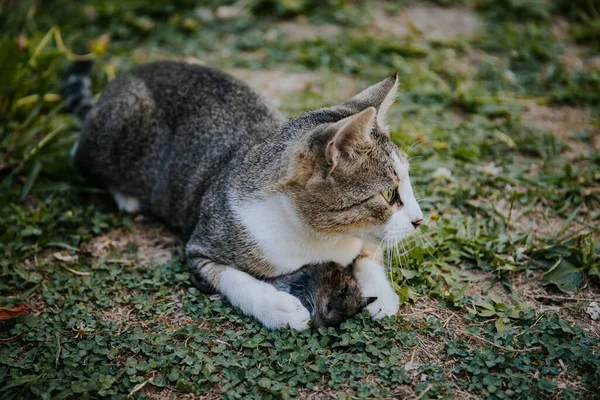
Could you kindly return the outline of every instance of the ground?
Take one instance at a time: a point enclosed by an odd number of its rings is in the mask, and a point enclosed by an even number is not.
[[[0,8],[0,255],[0,395],[4,398],[290,398],[596,398],[600,392],[600,211],[600,55],[599,6],[595,1],[441,0],[420,2],[276,0],[186,2],[86,2],[5,1]],[[397,71],[402,89],[388,117],[393,139],[410,155],[413,186],[427,218],[421,233],[388,252],[389,271],[403,302],[398,316],[374,322],[363,313],[338,328],[298,333],[288,330],[268,331],[217,296],[205,297],[192,288],[184,268],[181,239],[149,216],[120,214],[106,192],[86,185],[70,167],[68,153],[80,129],[80,122],[68,115],[60,95],[61,78],[70,61],[77,58],[72,52],[94,54],[93,92],[99,95],[110,80],[134,65],[160,59],[175,59],[224,69],[249,83],[290,117],[310,109],[334,104]]]

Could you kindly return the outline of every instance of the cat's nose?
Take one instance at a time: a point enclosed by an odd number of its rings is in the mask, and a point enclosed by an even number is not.
[[[411,222],[415,229],[417,229],[421,224],[423,220],[421,219],[417,220]]]

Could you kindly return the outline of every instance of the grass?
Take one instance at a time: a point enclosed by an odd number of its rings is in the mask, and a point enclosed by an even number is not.
[[[428,5],[474,7],[485,28],[472,38],[427,39],[417,32],[405,38],[394,38],[371,28],[374,3],[329,2],[318,8],[313,1],[250,1],[250,14],[244,13],[227,22],[213,19],[225,1],[151,3],[142,1],[128,3],[126,11],[113,1],[80,3],[25,0],[0,4],[0,265],[0,307],[12,308],[25,303],[31,313],[0,322],[0,395],[4,398],[171,398],[186,393],[213,398],[359,397],[472,398],[597,397],[600,380],[600,322],[591,320],[586,310],[599,295],[600,158],[598,135],[600,72],[592,66],[598,19],[591,2],[435,1]],[[428,221],[421,234],[389,253],[391,277],[404,303],[398,317],[373,322],[364,313],[344,323],[341,328],[298,333],[287,330],[270,332],[223,301],[206,298],[191,287],[183,266],[181,244],[156,221],[118,213],[106,192],[87,187],[70,168],[68,153],[81,125],[66,113],[59,94],[63,71],[75,56],[72,51],[95,56],[94,93],[99,93],[114,76],[136,64],[157,59],[193,57],[218,68],[268,69],[319,77],[346,76],[361,88],[397,70],[403,87],[389,118],[393,137],[412,157],[412,182]],[[311,23],[336,22],[344,29],[338,37],[291,42],[279,31],[280,18],[305,14]],[[291,115],[338,100],[331,84],[313,84],[298,92],[281,91],[282,109]],[[401,12],[414,2],[384,6],[388,12]],[[564,15],[567,28],[557,33],[557,14]],[[573,48],[582,60],[570,67]]]

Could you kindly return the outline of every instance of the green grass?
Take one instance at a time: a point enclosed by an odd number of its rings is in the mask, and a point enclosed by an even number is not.
[[[476,38],[428,41],[418,35],[400,40],[368,29],[373,3],[331,1],[314,8],[316,2],[279,0],[250,2],[255,15],[224,22],[203,20],[196,1],[176,1],[165,5],[143,1],[130,2],[124,10],[115,1],[69,2],[23,1],[0,4],[0,293],[0,308],[28,304],[32,313],[0,323],[0,397],[5,398],[124,398],[134,390],[134,399],[184,392],[228,398],[283,398],[325,394],[340,398],[382,397],[463,398],[467,395],[490,398],[594,398],[600,382],[600,324],[591,320],[585,311],[591,297],[599,298],[600,262],[600,154],[594,146],[600,112],[600,73],[591,69],[570,72],[560,57],[568,46],[582,46],[583,54],[593,54],[598,45],[594,33],[599,21],[589,2],[463,1],[431,1],[441,6],[475,5],[486,27]],[[108,233],[124,236],[157,228],[159,222],[140,222],[117,212],[107,193],[87,187],[72,170],[67,155],[81,124],[66,114],[59,95],[62,75],[74,52],[86,53],[90,44],[95,53],[94,92],[99,93],[113,77],[136,64],[160,58],[195,57],[217,68],[245,67],[352,77],[361,87],[398,71],[402,90],[388,118],[394,139],[412,156],[412,182],[428,221],[421,234],[388,255],[395,266],[389,271],[404,304],[399,317],[373,322],[364,313],[344,323],[341,328],[298,333],[287,330],[270,332],[223,301],[212,301],[191,287],[178,249],[165,265],[150,264],[136,242],[109,245],[105,256],[90,252],[88,244]],[[590,122],[585,128],[567,126],[568,135],[559,135],[524,122],[523,115],[528,104],[589,110]],[[291,43],[269,33],[282,18],[304,14],[314,23],[335,22],[344,27],[340,37]],[[291,115],[327,104],[318,88],[288,95],[281,108]],[[565,36],[557,36],[551,28],[557,12],[569,19]],[[214,0],[200,4],[210,10],[234,2]],[[407,1],[385,7],[399,12],[413,3]]]

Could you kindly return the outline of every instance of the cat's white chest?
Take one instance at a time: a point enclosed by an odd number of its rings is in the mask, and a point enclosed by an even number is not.
[[[306,264],[325,261],[332,261],[345,265],[350,264],[362,249],[363,244],[362,240],[350,237],[332,238],[324,238],[307,229],[296,213],[290,200],[285,195],[273,195],[265,199],[249,201],[242,204],[232,204],[233,210],[253,240],[259,247],[270,263],[275,266],[277,275],[282,275],[296,270]]]

